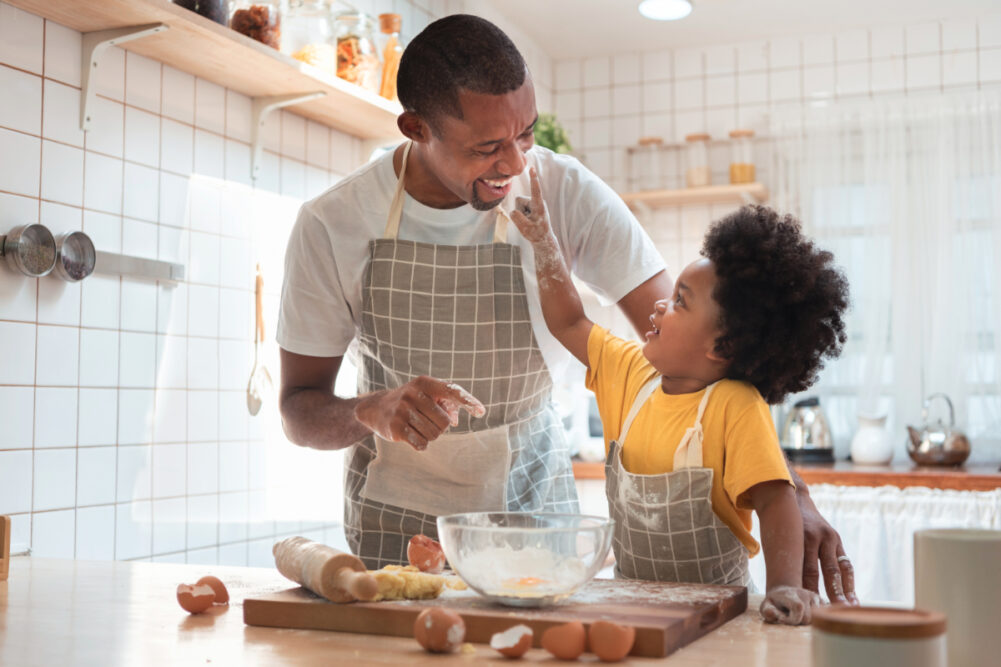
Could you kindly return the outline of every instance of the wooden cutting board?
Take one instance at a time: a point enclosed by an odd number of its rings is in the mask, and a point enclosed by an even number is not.
[[[473,592],[446,590],[439,599],[423,601],[332,603],[300,587],[244,600],[244,620],[246,624],[273,627],[330,630],[357,633],[411,637],[416,616],[424,609],[435,606],[447,607],[460,615],[466,623],[466,642],[488,643],[493,634],[520,623],[533,627],[536,648],[540,646],[541,633],[549,627],[574,620],[583,621],[608,620],[636,628],[636,639],[631,655],[647,657],[663,657],[690,643],[744,612],[747,607],[747,588],[741,587],[678,584],[623,580],[594,580],[560,605],[539,609],[521,609],[490,603]]]

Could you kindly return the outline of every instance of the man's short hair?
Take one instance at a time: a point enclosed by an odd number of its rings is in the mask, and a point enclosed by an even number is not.
[[[490,21],[471,15],[457,14],[445,17],[430,24],[407,45],[401,59],[397,79],[398,96],[404,109],[420,116],[437,132],[436,122],[445,114],[462,119],[458,93],[462,89],[481,94],[500,95],[519,89],[525,83],[527,68],[524,59],[508,36]]]

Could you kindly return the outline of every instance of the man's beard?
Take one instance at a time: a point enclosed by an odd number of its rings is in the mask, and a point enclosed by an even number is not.
[[[482,211],[488,211],[498,206],[503,200],[503,198],[490,202],[486,202],[479,198],[475,182],[472,191],[472,200],[470,204],[475,210]]]

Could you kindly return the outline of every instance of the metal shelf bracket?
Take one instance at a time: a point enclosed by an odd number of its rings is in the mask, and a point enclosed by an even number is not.
[[[167,30],[169,26],[163,23],[152,23],[148,24],[83,33],[82,41],[81,75],[82,89],[80,116],[80,130],[87,131],[91,129],[92,121],[92,115],[91,110],[96,93],[93,76],[98,67],[100,56],[108,47],[151,35]]]
[[[106,275],[113,275],[172,283],[184,281],[185,269],[184,265],[159,260],[155,260],[101,251],[97,251],[94,273]]]
[[[255,181],[260,173],[263,148],[262,132],[266,118],[274,110],[326,96],[326,91],[316,91],[310,93],[255,97],[252,102],[252,116],[253,120],[251,141],[252,145],[252,154],[251,177]]]

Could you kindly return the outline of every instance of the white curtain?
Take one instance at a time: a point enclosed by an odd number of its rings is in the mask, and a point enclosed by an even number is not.
[[[897,461],[906,460],[904,424],[920,424],[923,398],[935,392],[946,392],[955,405],[958,425],[973,440],[972,462],[1001,460],[1001,271],[996,267],[1001,260],[1001,89],[825,104],[773,115],[772,205],[801,217],[808,232],[835,254],[851,284],[852,310],[848,317],[849,339],[841,359],[829,363],[817,385],[806,393],[819,395],[832,425],[838,457],[845,457],[860,414],[887,413]],[[930,417],[949,418],[943,404],[935,406]]]

